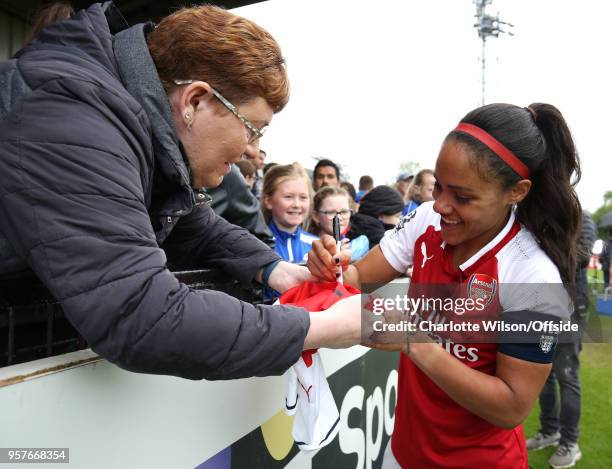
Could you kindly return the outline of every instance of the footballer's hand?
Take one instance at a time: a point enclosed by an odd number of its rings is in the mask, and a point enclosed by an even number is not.
[[[339,266],[345,271],[350,262],[351,254],[350,249],[342,249],[338,252],[334,238],[328,235],[323,235],[320,240],[313,241],[311,252],[310,250],[308,254],[307,266],[312,275],[324,281],[336,281],[338,269]]]

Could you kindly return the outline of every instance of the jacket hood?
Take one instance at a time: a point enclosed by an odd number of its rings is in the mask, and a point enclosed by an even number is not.
[[[154,152],[162,170],[169,179],[191,192],[189,168],[185,162],[186,158],[180,142],[177,136],[172,114],[167,96],[159,78],[157,71],[146,42],[146,34],[153,29],[153,25],[149,23],[136,25],[117,33],[113,39],[113,46],[122,82],[128,91],[142,106],[149,118],[152,128]]]

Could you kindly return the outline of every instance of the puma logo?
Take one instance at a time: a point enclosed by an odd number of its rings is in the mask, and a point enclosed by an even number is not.
[[[421,268],[424,268],[426,262],[434,257],[433,255],[428,257],[427,255],[427,251],[425,242],[422,242],[421,245],[421,251],[423,259],[422,261]]]

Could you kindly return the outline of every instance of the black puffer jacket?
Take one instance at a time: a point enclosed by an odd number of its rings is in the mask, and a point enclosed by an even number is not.
[[[67,316],[96,352],[122,367],[139,372],[169,374],[196,379],[217,379],[281,373],[298,359],[310,321],[304,309],[288,307],[251,306],[219,292],[190,290],[172,275],[167,264],[182,268],[199,265],[220,267],[249,284],[258,269],[277,258],[271,250],[248,233],[216,216],[205,202],[206,196],[190,189],[190,174],[175,132],[169,105],[145,43],[146,24],[128,28],[109,1],[80,12],[72,19],[45,28],[38,40],[0,66],[0,243],[0,273],[30,268],[61,303]]]

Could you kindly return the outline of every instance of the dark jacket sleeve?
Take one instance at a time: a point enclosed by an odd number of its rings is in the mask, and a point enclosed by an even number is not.
[[[208,191],[212,198],[211,206],[215,213],[231,223],[246,229],[270,247],[274,249],[274,239],[272,234],[266,223],[260,206],[260,202],[250,190],[244,178],[238,169],[233,165],[231,170],[224,178],[221,184],[217,187]]]
[[[132,371],[174,375],[194,379],[233,378],[259,375],[280,374],[298,359],[309,324],[308,314],[302,309],[282,306],[255,306],[241,302],[220,292],[192,290],[177,281],[166,267],[166,256],[157,244],[145,204],[144,187],[150,182],[152,161],[147,118],[133,99],[81,81],[54,80],[43,85],[23,100],[19,108],[3,118],[0,127],[0,213],[6,238],[61,304],[68,318],[95,351],[113,363]],[[201,244],[223,242],[218,220],[212,224],[208,237],[203,232]],[[239,249],[231,252],[237,257],[228,263],[239,267],[238,256],[246,253],[253,243],[236,241]],[[245,231],[225,233],[233,240],[250,237]],[[221,264],[224,251],[207,257]],[[194,217],[213,213],[206,208]],[[253,265],[245,276],[252,276]]]
[[[232,224],[215,214],[209,206],[204,204],[197,207],[188,215],[180,219],[163,246],[173,264],[198,268],[203,266],[220,268],[241,281],[247,287],[252,281],[257,271],[267,264],[280,258],[275,251],[253,236],[245,229]]]

